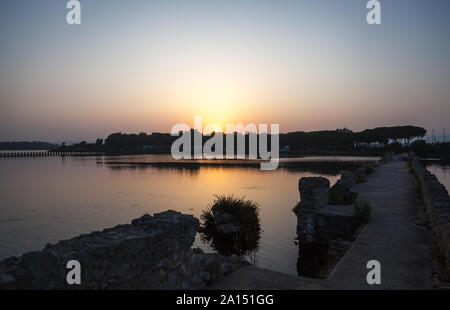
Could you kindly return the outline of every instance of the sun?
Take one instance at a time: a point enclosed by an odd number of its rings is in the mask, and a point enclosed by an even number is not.
[[[210,123],[212,124],[204,124],[205,126],[203,130],[204,134],[209,134],[213,132],[218,133],[222,133],[224,132],[223,128],[224,127],[219,124],[215,123]]]

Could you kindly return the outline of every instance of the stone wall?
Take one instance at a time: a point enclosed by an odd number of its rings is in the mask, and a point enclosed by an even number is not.
[[[356,176],[354,172],[348,171],[342,171],[341,176],[333,186],[330,191],[329,203],[333,205],[351,205],[355,200],[358,193],[352,192],[352,188],[356,181]]]
[[[328,179],[321,177],[308,177],[299,179],[299,189],[301,201],[294,210],[297,216],[297,234],[299,249],[299,257],[297,263],[298,274],[302,276],[317,278],[326,278],[333,267],[336,263],[348,249],[348,240],[353,240],[356,231],[361,223],[354,217],[352,205],[328,205],[330,193],[330,183]]]
[[[411,167],[419,183],[424,204],[426,209],[425,212],[428,219],[440,251],[444,258],[448,275],[450,276],[450,200],[448,192],[444,185],[440,183],[436,176],[432,174],[419,162],[417,158],[413,157],[411,161]]]
[[[300,242],[312,242],[318,240],[328,240],[339,239],[352,240],[354,237],[354,233],[360,224],[358,220],[354,215],[353,205],[329,205],[330,189],[330,183],[327,178],[319,177],[304,177],[299,180],[299,189],[301,200],[295,209],[297,217],[297,236]]]
[[[328,179],[321,177],[304,177],[299,179],[299,187],[298,185],[301,200],[296,210],[297,220],[297,235],[300,241],[310,242],[316,240],[317,230],[317,216],[321,209],[327,206],[330,189],[330,183]]]
[[[146,215],[134,220],[130,224],[122,225],[59,242],[53,245],[49,244],[41,251],[31,252],[19,257],[11,257],[0,262],[0,289],[198,289],[206,287],[221,277],[244,265],[242,261],[213,254],[205,254],[197,249],[193,252],[191,248],[200,222],[191,215],[186,215],[173,211],[167,211],[153,216]],[[68,285],[66,279],[67,274],[70,270],[65,267],[69,260],[79,260],[81,267],[81,285]]]

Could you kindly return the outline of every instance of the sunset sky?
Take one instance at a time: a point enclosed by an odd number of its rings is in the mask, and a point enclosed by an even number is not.
[[[90,141],[113,132],[168,132],[175,123],[186,123],[192,126],[194,115],[201,115],[206,123],[217,123],[223,126],[228,123],[279,123],[281,131],[332,129],[345,127],[356,130],[372,127],[409,124],[450,131],[450,0],[396,0],[382,1],[382,24],[375,26],[366,24],[366,0],[270,0],[183,0],[135,1],[97,0],[79,0],[82,6],[82,25],[67,25],[65,0],[7,0],[0,3],[0,140]]]

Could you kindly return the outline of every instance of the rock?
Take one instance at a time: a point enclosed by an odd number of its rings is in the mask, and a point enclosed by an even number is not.
[[[192,251],[194,254],[203,254],[204,252],[202,249],[198,248],[193,248]]]
[[[313,208],[320,208],[324,206],[328,203],[328,196],[330,188],[330,183],[328,179],[321,177],[304,177],[299,179],[299,187],[298,185],[300,196],[301,202],[305,204],[305,205],[310,203],[314,205]]]
[[[0,275],[0,285],[8,285],[13,283],[14,281],[15,283],[15,278],[12,276],[7,274],[4,274]]]
[[[345,171],[341,173],[341,177],[331,189],[330,191],[329,202],[330,204],[339,205],[346,205],[353,204],[357,196],[357,194],[351,191],[351,189],[355,182],[355,174],[349,171]]]
[[[320,209],[328,205],[328,200],[330,189],[330,183],[328,179],[321,177],[304,177],[299,180],[299,189],[301,200],[296,210],[297,218],[297,235],[300,241],[301,240],[310,242],[316,238],[316,231],[317,215]]]
[[[0,289],[198,289],[205,288],[212,280],[211,276],[207,279],[197,276],[203,272],[209,273],[213,270],[217,270],[214,280],[220,278],[229,270],[234,270],[242,266],[233,259],[214,254],[201,254],[202,250],[191,250],[199,224],[198,219],[175,211],[167,211],[152,216],[147,214],[127,225],[119,225],[102,231],[83,235],[51,245],[47,245],[44,250],[28,253],[18,258],[8,258],[0,262]],[[67,270],[66,263],[70,260],[79,260],[81,267],[82,284],[69,286],[66,281]],[[226,266],[226,270],[221,272],[220,265]]]
[[[444,260],[448,278],[450,278],[450,197],[444,185],[440,183],[436,176],[432,174],[419,162],[417,158],[413,157],[411,161],[411,167],[419,183],[422,198],[426,211],[426,216],[431,228],[438,248]]]
[[[142,223],[148,222],[152,220],[152,216],[148,214],[143,215],[141,218],[140,218],[132,220],[131,224],[134,225],[138,225]]]
[[[360,225],[360,223],[356,217],[355,218],[351,212],[351,215],[347,214],[343,214],[338,212],[319,212],[318,216],[317,225],[317,238],[321,240],[335,240],[339,239],[344,240],[349,240],[349,241],[354,239],[354,235]],[[352,209],[352,206],[347,207]]]
[[[356,183],[362,183],[366,181],[366,167],[364,166],[360,166],[355,172],[356,179]]]
[[[355,173],[354,173],[350,171],[344,171],[341,173],[341,177],[340,180],[346,184],[351,187],[352,186],[355,184]]]
[[[312,178],[301,178],[299,181],[299,188],[301,200],[295,210],[297,217],[297,235],[299,248],[298,271],[299,275],[311,277],[324,277],[329,271],[330,266],[334,265],[335,261],[341,257],[341,253],[337,255],[331,244],[337,240],[346,239],[352,239],[359,224],[353,214],[353,208],[351,205],[341,206],[329,205],[328,203],[330,196],[330,184],[327,179],[320,177],[314,177]],[[342,199],[352,200],[356,194],[351,192],[351,187],[354,182],[354,174],[345,171],[333,189],[342,195]]]

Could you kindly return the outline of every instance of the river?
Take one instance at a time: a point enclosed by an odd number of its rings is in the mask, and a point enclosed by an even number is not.
[[[288,166],[272,171],[262,171],[254,167],[227,167],[205,166],[194,168],[163,166],[157,167],[131,164],[138,163],[171,161],[168,155],[137,155],[109,157],[99,156],[73,157],[0,158],[0,259],[34,250],[40,250],[48,243],[54,243],[62,239],[68,239],[81,234],[125,223],[146,213],[151,214],[171,209],[199,217],[201,213],[213,200],[215,194],[236,194],[260,203],[262,232],[258,250],[254,254],[254,262],[260,267],[291,274],[297,274],[298,249],[295,243],[296,231],[296,215],[291,211],[299,200],[298,179],[307,176],[325,176],[333,184],[338,179],[341,170],[376,158],[340,157],[313,157],[280,159]],[[194,245],[208,251],[214,251],[198,237]],[[120,162],[130,163],[123,166]]]

